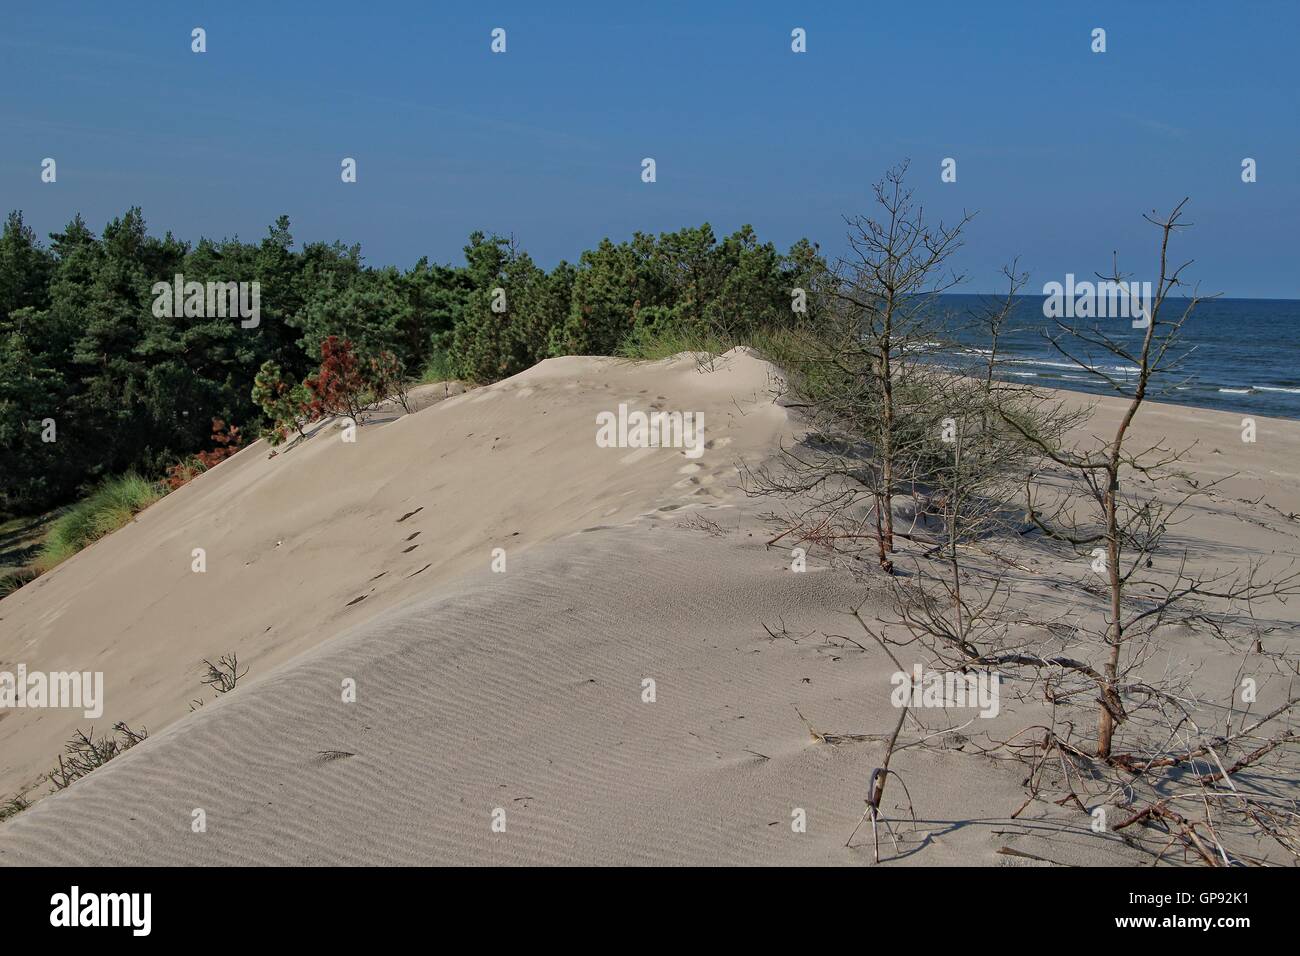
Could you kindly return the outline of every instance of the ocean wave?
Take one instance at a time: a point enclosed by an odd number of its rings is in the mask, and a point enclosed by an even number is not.
[[[1015,359],[1007,359],[1005,364],[1016,365],[1028,365],[1046,368],[1059,369],[1099,371],[1110,374],[1134,375],[1140,373],[1140,367],[1129,365],[1082,365],[1078,363],[1040,359],[1019,358]]]
[[[1060,362],[1048,360],[1028,359],[1008,359],[1006,364],[1023,365],[1032,365],[1053,368],[1076,369],[1080,367],[1075,363],[1069,362]]]
[[[1219,393],[1240,394],[1255,394],[1261,392],[1268,392],[1292,394],[1300,394],[1300,388],[1295,387],[1291,387],[1256,385],[1252,385],[1244,387],[1222,387],[1218,388]]]

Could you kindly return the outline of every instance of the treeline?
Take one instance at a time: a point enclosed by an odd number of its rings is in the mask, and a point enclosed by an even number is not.
[[[149,235],[140,209],[134,207],[96,236],[79,216],[43,245],[18,211],[8,215],[0,245],[0,513],[26,514],[68,501],[105,476],[133,469],[152,476],[210,445],[213,418],[236,424],[254,435],[269,423],[251,394],[262,363],[273,361],[288,380],[302,381],[319,368],[322,342],[332,335],[350,342],[359,356],[393,356],[407,379],[449,377],[487,383],[516,373],[547,357],[568,354],[615,354],[628,344],[671,328],[737,341],[750,329],[792,316],[792,289],[811,285],[826,269],[814,246],[803,239],[784,255],[746,226],[720,241],[708,225],[655,236],[637,233],[629,242],[609,241],[546,272],[509,238],[476,232],[468,238],[463,265],[438,265],[422,259],[410,269],[365,266],[359,246],[318,242],[295,249],[287,217],[280,217],[260,242],[200,240],[196,243]],[[255,324],[210,308],[157,309],[156,283],[172,283],[178,274],[196,283],[259,283],[259,313]]]

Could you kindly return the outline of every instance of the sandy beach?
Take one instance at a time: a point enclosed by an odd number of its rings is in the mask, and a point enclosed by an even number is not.
[[[743,493],[739,467],[774,462],[802,433],[797,413],[776,401],[773,366],[737,349],[704,370],[689,356],[649,364],[580,357],[553,359],[497,384],[444,398],[442,386],[426,387],[414,415],[379,415],[347,442],[334,424],[274,458],[260,441],[141,513],[136,520],[0,602],[0,670],[103,671],[106,703],[96,733],[121,720],[149,738],[59,794],[42,782],[68,737],[91,724],[79,710],[0,710],[0,797],[24,791],[35,805],[0,826],[0,862],[12,864],[853,864],[870,862],[869,840],[846,846],[895,717],[889,694],[893,663],[862,640],[849,610],[882,611],[882,586],[809,550],[806,573],[793,572],[790,548],[766,544],[779,531],[772,502]],[[1038,806],[1011,820],[1026,798],[1017,769],[961,746],[959,734],[949,746],[904,749],[892,765],[908,786],[886,798],[901,839],[888,855],[901,864],[1025,865],[1138,863],[1143,855],[1115,835],[1095,833],[1077,809]],[[1300,541],[1300,423],[1259,418],[1257,442],[1242,443],[1240,415],[1150,404],[1138,419],[1138,437],[1193,446],[1187,467],[1201,480],[1224,479],[1177,530],[1207,562],[1255,557],[1285,568]],[[703,454],[693,459],[680,448],[601,448],[594,439],[598,415],[622,404],[641,410],[690,410],[704,416]],[[1158,668],[1189,661],[1205,688],[1230,689],[1243,663],[1235,648],[1191,628],[1168,636]],[[1060,582],[1072,574],[1025,545],[1014,599],[1033,612],[1070,600]],[[221,697],[201,685],[201,661],[232,653],[249,673]],[[1261,606],[1266,650],[1289,640],[1300,606]],[[1023,727],[1034,704],[1017,700],[979,730]],[[1284,680],[1260,680],[1259,709],[1284,698]],[[1094,428],[1119,415],[1118,405],[1102,400]],[[1294,799],[1295,774],[1267,785]],[[204,549],[206,571],[194,571],[194,548]]]

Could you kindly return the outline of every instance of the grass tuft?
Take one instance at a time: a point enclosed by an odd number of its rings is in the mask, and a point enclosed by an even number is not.
[[[31,803],[21,795],[16,795],[4,803],[0,803],[0,822],[10,818],[30,807]]]
[[[134,515],[162,497],[163,493],[157,484],[132,473],[106,480],[86,498],[78,502],[53,522],[36,564],[42,572],[50,570],[98,539],[120,528],[132,520]]]
[[[147,738],[147,730],[134,731],[122,721],[112,726],[117,737],[105,736],[95,740],[93,725],[88,733],[78,729],[65,746],[64,753],[59,756],[59,765],[46,775],[56,791],[65,789],[76,781]]]
[[[619,357],[645,361],[656,361],[668,358],[684,352],[710,356],[720,355],[733,347],[711,333],[694,331],[681,328],[672,323],[656,325],[643,325],[635,327],[623,340],[616,352]]]
[[[0,571],[0,599],[7,596],[38,577],[40,571],[34,567],[25,567],[21,569]]]
[[[418,384],[432,384],[459,379],[457,364],[454,357],[449,351],[442,349],[435,349],[430,356],[423,369]]]

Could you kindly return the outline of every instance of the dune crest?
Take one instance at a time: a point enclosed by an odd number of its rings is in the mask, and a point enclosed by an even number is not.
[[[649,511],[721,506],[731,495],[737,457],[768,452],[788,424],[767,390],[769,365],[739,348],[703,374],[690,356],[640,365],[606,358],[556,358],[490,386],[465,392],[408,416],[362,423],[350,444],[337,424],[325,424],[306,443],[268,458],[268,445],[259,441],[143,512],[131,523],[0,602],[0,668],[104,672],[106,705],[97,732],[120,720],[156,733],[186,714],[195,698],[212,697],[200,684],[200,660],[234,652],[250,672],[241,690],[308,648],[411,600],[429,598],[449,581],[488,566],[500,548],[509,574],[527,565],[530,549],[593,526],[624,524]],[[0,796],[31,787],[54,765],[65,741],[87,722],[79,710],[14,710],[0,711]],[[620,402],[639,410],[702,413],[709,449],[696,460],[676,448],[598,448],[597,415],[617,411]],[[205,572],[195,573],[195,549],[202,549]]]

